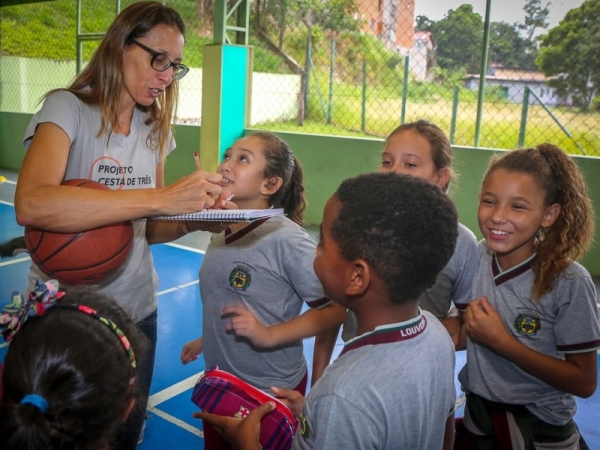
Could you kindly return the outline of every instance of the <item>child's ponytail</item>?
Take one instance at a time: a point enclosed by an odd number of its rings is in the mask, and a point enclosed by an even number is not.
[[[5,437],[2,439],[7,448],[16,448],[12,443],[26,444],[33,448],[40,448],[48,449],[53,448],[51,435],[52,429],[42,411],[31,405],[18,404],[8,404],[0,410],[0,420],[2,424],[0,429]],[[11,433],[5,435],[4,432]]]
[[[303,171],[299,161],[294,155],[294,166],[288,187],[282,191],[284,191],[281,200],[281,206],[283,207],[286,214],[291,220],[301,225],[305,223],[303,219],[303,214],[306,207],[306,202],[304,194],[303,177]]]
[[[20,329],[15,333],[5,359],[2,376],[3,388],[0,410],[0,441],[4,450],[41,449],[49,450],[68,449],[89,450],[109,447],[119,427],[132,407],[142,413],[139,398],[140,383],[135,381],[136,358],[144,358],[145,338],[125,311],[116,304],[113,299],[88,287],[73,287],[61,298],[46,302],[46,309],[41,316],[32,316],[24,309],[27,319]],[[36,308],[28,301],[23,308]]]
[[[545,143],[535,148],[514,150],[493,158],[487,171],[484,180],[495,170],[502,169],[512,172],[527,174],[533,178],[544,194],[544,207],[554,204],[560,205],[561,211],[552,225],[547,228],[540,228],[535,243],[536,257],[532,265],[535,276],[533,288],[533,295],[537,300],[544,294],[552,290],[554,281],[567,267],[571,262],[580,258],[585,254],[591,243],[594,231],[594,222],[593,211],[583,176],[574,160],[553,144]]]
[[[272,133],[264,132],[259,132],[251,135],[260,139],[264,143],[263,152],[266,162],[264,173],[264,178],[278,177],[282,179],[282,187],[269,198],[270,206],[284,208],[284,213],[293,221],[300,225],[304,225],[303,214],[306,207],[306,202],[304,194],[303,177],[303,172],[302,167],[299,161],[294,155],[289,145],[277,136]]]
[[[551,290],[553,281],[571,262],[580,258],[587,252],[592,241],[594,230],[593,211],[586,184],[581,172],[575,161],[555,145],[547,143],[539,145],[536,149],[547,164],[548,170],[544,172],[549,174],[543,187],[546,193],[545,206],[555,203],[560,205],[561,211],[552,226],[540,230],[536,244],[537,258],[533,265],[535,271],[539,279],[534,286],[534,292],[537,297]]]

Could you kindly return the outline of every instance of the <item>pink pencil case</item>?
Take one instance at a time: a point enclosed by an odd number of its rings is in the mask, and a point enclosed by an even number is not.
[[[197,382],[192,392],[192,402],[204,411],[220,415],[243,418],[247,416],[249,412],[261,404],[270,401],[275,403],[276,408],[262,419],[261,426],[260,443],[265,450],[286,450],[290,449],[298,424],[298,420],[284,403],[272,396],[254,387],[235,376],[214,366],[203,374]]]

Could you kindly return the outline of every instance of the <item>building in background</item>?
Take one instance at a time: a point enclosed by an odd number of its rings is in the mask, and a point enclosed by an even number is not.
[[[415,0],[357,0],[359,16],[364,22],[363,31],[374,34],[380,39],[389,50],[397,51],[405,55],[413,46],[414,22]]]
[[[503,98],[512,102],[519,103],[523,102],[526,86],[546,105],[551,106],[572,106],[572,99],[569,97],[565,98],[557,95],[555,89],[547,85],[548,78],[543,73],[536,70],[531,70],[493,65],[488,70],[485,82],[485,86],[496,86],[500,88]],[[472,90],[478,90],[479,86],[480,74],[469,74],[464,78],[465,86]],[[535,104],[539,103],[532,95],[529,99],[529,104]]]

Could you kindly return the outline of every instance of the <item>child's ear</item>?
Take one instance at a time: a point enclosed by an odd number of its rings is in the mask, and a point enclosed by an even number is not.
[[[349,283],[346,289],[346,295],[351,296],[358,296],[364,294],[369,285],[371,276],[369,264],[364,259],[358,259],[352,262],[353,266],[350,271]]]
[[[281,177],[273,177],[269,178],[264,178],[263,185],[261,189],[261,194],[264,195],[270,196],[276,193],[282,185],[283,181]]]
[[[542,222],[541,227],[546,228],[552,225],[561,212],[561,206],[556,203],[549,206],[546,211]]]
[[[434,183],[442,189],[449,183],[451,175],[450,169],[448,167],[444,167],[444,168],[437,170],[434,177],[435,178]]]

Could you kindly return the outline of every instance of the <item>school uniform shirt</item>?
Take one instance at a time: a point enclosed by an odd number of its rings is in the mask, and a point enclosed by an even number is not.
[[[559,359],[565,359],[565,354],[595,351],[600,347],[600,329],[595,288],[590,275],[585,268],[576,262],[571,263],[564,272],[555,280],[553,289],[536,301],[532,297],[534,274],[530,266],[535,256],[506,271],[502,272],[494,254],[488,248],[484,239],[479,244],[480,263],[473,283],[472,300],[485,295],[500,315],[507,330],[518,341],[538,352]],[[552,387],[486,347],[468,338],[467,347],[467,363],[458,375],[464,392],[472,392],[487,400],[516,405],[524,405],[533,415],[550,424],[560,426],[572,419],[576,411],[575,399],[571,395]]]
[[[300,315],[303,305],[311,307],[323,307],[331,302],[324,298],[323,289],[312,267],[317,246],[305,230],[284,215],[255,221],[234,233],[228,231],[213,235],[199,272],[200,288],[203,310],[202,328],[204,357],[207,369],[215,365],[222,369],[232,373],[261,390],[271,393],[270,387],[296,388],[307,372],[302,341],[268,349],[255,348],[246,338],[238,338],[231,332],[226,332],[227,318],[222,316],[222,309],[230,305],[243,306],[252,312],[262,324],[268,326],[288,321]]]
[[[101,115],[98,107],[85,104],[72,93],[65,91],[57,91],[47,96],[40,111],[33,116],[27,128],[23,145],[28,148],[38,125],[47,122],[54,123],[66,133],[71,142],[71,146],[64,179],[88,179],[96,181],[114,190],[147,189],[156,187],[156,170],[160,160],[159,151],[148,139],[152,125],[145,124],[148,114],[135,107],[133,114],[129,136],[114,133],[97,136],[101,121]],[[145,221],[133,221],[134,237],[131,252],[121,268],[111,277],[98,285],[101,291],[114,297],[121,306],[132,314],[134,321],[142,320],[157,309],[157,297],[158,277],[154,269],[152,255],[145,235],[146,227]],[[29,278],[29,291],[34,287],[36,278],[49,280],[32,262]],[[176,147],[171,135],[166,153],[170,152]]]
[[[339,357],[325,369],[322,377],[311,389],[306,399],[300,425],[295,435],[292,448],[296,450],[309,449],[346,450],[399,449],[421,450],[442,449],[446,421],[453,412],[456,398],[454,379],[455,350],[446,329],[431,313],[423,311],[415,318],[404,322],[378,327],[373,331],[348,341]]]

